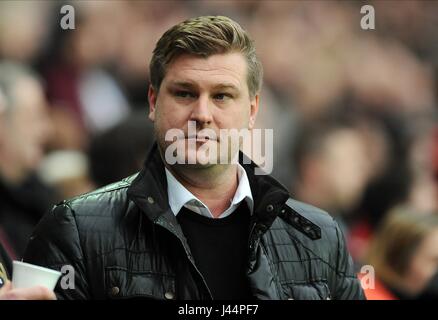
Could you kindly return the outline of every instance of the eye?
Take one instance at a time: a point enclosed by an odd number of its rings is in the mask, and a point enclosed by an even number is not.
[[[182,98],[193,98],[194,96],[194,94],[190,93],[192,92],[182,90],[179,90],[175,91],[174,95],[177,97]]]
[[[231,98],[233,97],[229,94],[225,93],[221,93],[214,95],[214,99],[220,101],[224,101],[230,98]]]

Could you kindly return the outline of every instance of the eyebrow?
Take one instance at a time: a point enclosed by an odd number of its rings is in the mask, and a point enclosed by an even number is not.
[[[180,87],[189,89],[193,89],[197,87],[196,85],[190,82],[180,81],[173,81],[169,83],[169,86],[174,87]]]
[[[183,81],[173,81],[169,83],[169,86],[174,87],[178,87],[188,89],[195,89],[199,87],[195,84],[191,82]],[[238,91],[238,89],[234,84],[228,83],[222,83],[214,86],[213,89],[218,90],[230,89],[233,90]]]
[[[219,90],[219,89],[223,90],[225,89],[229,89],[233,90],[238,91],[238,89],[234,84],[230,84],[226,83],[227,84],[219,84],[215,86],[214,85],[214,89]]]

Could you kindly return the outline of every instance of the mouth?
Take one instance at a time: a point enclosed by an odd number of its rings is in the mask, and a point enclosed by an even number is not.
[[[215,137],[206,136],[198,135],[192,135],[185,138],[188,140],[194,140],[198,143],[204,143],[210,141],[214,141],[218,142],[218,139]]]

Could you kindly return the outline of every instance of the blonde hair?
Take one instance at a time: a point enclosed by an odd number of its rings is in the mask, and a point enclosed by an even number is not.
[[[416,214],[406,209],[398,208],[391,211],[386,217],[378,229],[373,239],[368,253],[367,262],[375,268],[378,277],[389,285],[397,288],[401,280],[405,276],[414,255],[416,251],[422,242],[434,229],[438,228],[438,214],[432,214],[426,215],[420,214]]]
[[[238,23],[227,17],[221,16],[202,16],[196,18],[188,19],[181,23],[174,26],[165,32],[156,44],[150,64],[150,79],[152,87],[158,91],[165,76],[167,67],[173,59],[183,54],[190,54],[203,57],[208,57],[212,55],[233,52],[239,52],[243,54],[247,62],[247,82],[250,96],[253,97],[258,93],[261,87],[263,73],[262,66],[256,55],[254,43],[246,32]]]

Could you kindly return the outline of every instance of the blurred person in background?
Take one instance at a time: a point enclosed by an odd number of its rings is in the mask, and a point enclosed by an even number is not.
[[[409,209],[400,207],[393,210],[384,218],[375,235],[370,246],[366,263],[374,268],[376,277],[374,287],[364,288],[368,300],[375,300],[416,299],[425,297],[438,299],[437,291],[438,269],[438,217],[437,213],[420,214]]]
[[[298,133],[292,156],[292,164],[295,169],[295,175],[292,185],[292,194],[300,200],[322,208],[333,214],[346,235],[348,231],[347,227],[346,216],[358,202],[371,175],[371,165],[368,159],[369,150],[363,135],[361,131],[352,125],[344,124],[339,121],[319,121],[306,126],[302,126]]]
[[[420,215],[425,212],[438,212],[437,204],[438,194],[434,153],[436,149],[435,120],[434,114],[413,114],[409,116],[390,113],[379,117],[379,121],[383,130],[381,134],[381,153],[382,162],[379,169],[374,169],[372,178],[368,182],[359,202],[351,211],[350,232],[348,236],[349,247],[356,261],[363,262],[374,232],[391,209],[397,206],[407,207]],[[379,143],[379,139],[373,139],[372,144],[375,150]],[[367,153],[367,160],[371,160],[375,152]]]
[[[126,8],[131,5],[126,2],[119,1],[113,2],[87,2],[75,2],[75,30],[64,30],[57,25],[54,26],[53,38],[49,49],[39,62],[39,69],[46,83],[46,94],[51,107],[50,111],[54,121],[55,138],[51,140],[51,149],[74,149],[80,151],[85,151],[90,139],[93,135],[106,130],[115,125],[130,113],[130,108],[126,97],[116,78],[111,71],[116,63],[119,47],[122,47],[120,34],[126,25]]]
[[[46,103],[41,85],[35,75],[29,69],[22,65],[9,62],[0,62],[0,240],[12,258],[21,258],[24,252],[25,246],[34,226],[42,216],[54,203],[54,192],[43,183],[35,173],[44,154],[44,148],[51,131],[51,124],[47,114]]]

